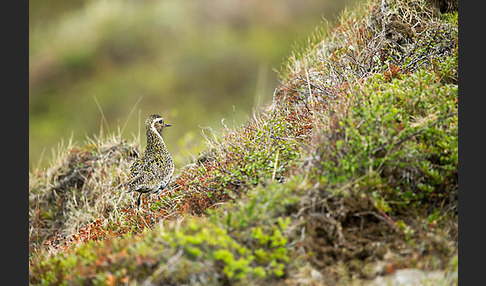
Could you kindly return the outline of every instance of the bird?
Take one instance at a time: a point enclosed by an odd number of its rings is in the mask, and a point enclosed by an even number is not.
[[[152,114],[147,117],[145,123],[147,144],[143,155],[135,160],[132,164],[130,168],[128,181],[119,185],[122,188],[127,188],[126,193],[135,191],[140,193],[136,203],[138,208],[140,204],[141,195],[145,193],[154,194],[160,194],[167,186],[172,178],[174,171],[174,162],[172,157],[168,151],[162,136],[163,129],[172,125],[164,122],[164,120],[159,114]]]

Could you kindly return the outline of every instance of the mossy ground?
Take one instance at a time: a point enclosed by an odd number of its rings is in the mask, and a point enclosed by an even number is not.
[[[30,284],[211,284],[267,284],[362,285],[380,275],[388,274],[402,268],[416,268],[427,270],[457,271],[458,199],[458,142],[457,11],[443,11],[426,1],[384,1],[370,1],[355,10],[343,13],[340,22],[333,27],[323,27],[312,36],[307,47],[299,47],[280,72],[281,84],[274,93],[273,102],[244,126],[228,128],[225,124],[221,131],[208,130],[206,150],[191,164],[180,168],[167,192],[159,196],[144,197],[139,211],[131,208],[136,195],[122,193],[114,187],[124,180],[131,161],[141,152],[139,140],[123,141],[116,136],[101,136],[80,147],[70,146],[61,149],[58,159],[48,171],[30,173]]]

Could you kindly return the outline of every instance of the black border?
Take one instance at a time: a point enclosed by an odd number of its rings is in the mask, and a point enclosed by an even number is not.
[[[486,178],[485,155],[484,148],[486,144],[483,138],[486,111],[484,110],[483,99],[486,93],[483,88],[477,85],[486,82],[485,73],[482,69],[485,63],[485,49],[482,38],[484,34],[484,9],[480,9],[481,2],[474,2],[459,1],[459,102],[459,246],[459,281],[461,285],[474,285],[479,281],[483,280],[484,263],[482,262],[484,249],[484,221],[486,217],[485,196],[486,188],[480,178]]]

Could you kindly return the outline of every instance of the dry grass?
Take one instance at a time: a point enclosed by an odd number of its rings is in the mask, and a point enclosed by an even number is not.
[[[39,242],[58,236],[67,236],[75,234],[83,227],[96,219],[103,218],[114,220],[120,216],[120,209],[131,204],[133,200],[131,196],[120,192],[114,188],[126,175],[124,174],[133,159],[139,152],[139,148],[136,143],[121,140],[116,136],[89,139],[82,147],[76,147],[71,140],[67,146],[60,146],[57,153],[54,157],[54,164],[44,171],[35,171],[30,173],[29,184],[29,235],[31,247],[35,247]]]

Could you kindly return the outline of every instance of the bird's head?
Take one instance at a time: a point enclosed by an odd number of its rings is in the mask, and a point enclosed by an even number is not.
[[[160,135],[163,129],[163,128],[171,126],[170,124],[164,122],[164,120],[160,115],[156,114],[151,114],[147,119],[145,125],[146,123],[146,128],[149,129],[156,130]]]

